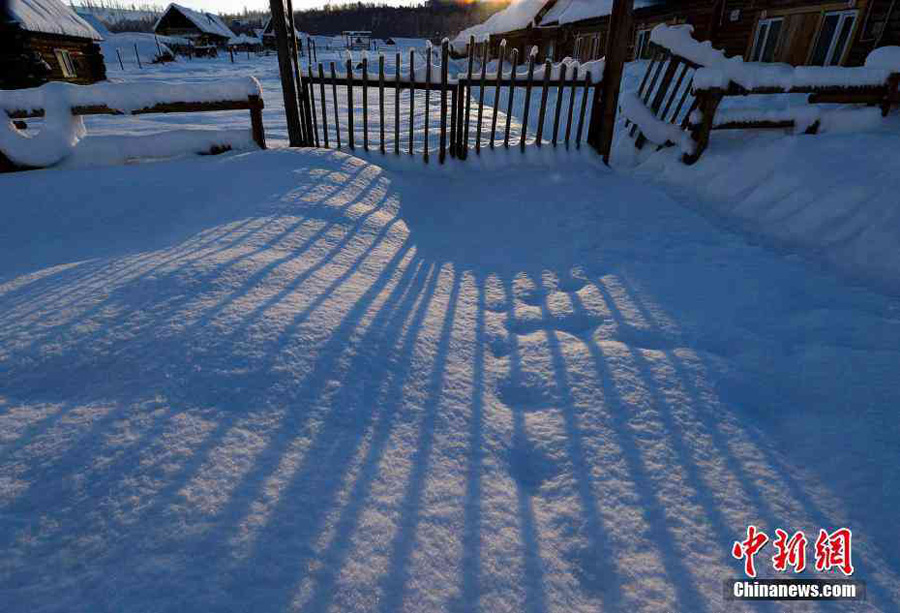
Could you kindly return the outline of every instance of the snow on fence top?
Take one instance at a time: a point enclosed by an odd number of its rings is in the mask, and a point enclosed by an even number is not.
[[[231,40],[235,35],[218,16],[211,13],[197,11],[172,2],[158,19],[153,29],[155,31],[162,19],[171,11],[178,11],[186,17],[202,32],[225,37]]]
[[[51,34],[56,34],[81,38],[85,38],[99,41],[103,38],[94,28],[71,9],[59,0],[7,0],[3,3],[7,15],[11,21],[18,23],[23,30]],[[1,8],[0,15],[4,12]]]
[[[693,84],[696,89],[726,88],[731,81],[747,89],[770,88],[789,90],[796,87],[854,87],[877,86],[886,84],[891,74],[890,70],[869,67],[805,66],[796,67],[786,64],[746,62],[740,57],[727,58],[722,50],[714,49],[709,41],[699,42],[692,37],[693,27],[689,25],[668,26],[662,23],[651,31],[651,41],[686,59],[702,66],[695,74]]]
[[[865,62],[865,67],[873,69],[879,69],[888,70],[896,73],[900,73],[900,47],[896,46],[885,46],[874,50],[869,53]]]
[[[545,4],[545,0],[514,0],[506,8],[494,14],[484,22],[471,27],[460,32],[452,43],[453,49],[458,52],[462,52],[468,43],[470,36],[474,36],[477,43],[487,40],[491,34],[505,33],[524,28],[533,22],[536,16]]]
[[[250,96],[261,96],[261,86],[253,76],[197,83],[169,82],[123,83],[103,82],[85,86],[65,83],[48,83],[36,88],[16,90],[0,90],[0,109],[9,113],[17,111],[34,111],[48,108],[58,108],[61,102],[68,107],[106,106],[127,113],[161,104],[177,102],[192,103],[210,103],[246,99]]]

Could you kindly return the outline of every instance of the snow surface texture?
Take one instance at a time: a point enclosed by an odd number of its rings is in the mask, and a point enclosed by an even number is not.
[[[698,42],[692,37],[693,25],[670,26],[661,23],[651,31],[651,40],[680,56],[704,67],[696,71],[693,80],[695,89],[726,88],[731,81],[749,89],[764,87],[775,87],[787,90],[793,87],[817,87],[836,86],[853,87],[885,84],[890,76],[890,70],[870,67],[849,67],[793,66],[785,64],[746,62],[740,57],[727,58],[723,52],[712,47],[710,41]]]
[[[24,30],[99,40],[103,39],[96,30],[69,7],[59,0],[3,0],[0,10],[0,18],[5,13]]]
[[[617,129],[612,162],[620,170],[661,186],[683,204],[704,213],[719,224],[754,235],[755,239],[776,247],[800,251],[857,280],[863,280],[884,291],[900,296],[900,209],[897,205],[900,177],[896,170],[895,148],[900,138],[900,117],[895,111],[883,119],[878,108],[831,105],[808,105],[805,94],[727,97],[717,111],[716,122],[791,118],[797,122],[794,132],[727,130],[713,132],[707,149],[696,165],[685,166],[676,147],[657,152],[653,146],[638,152],[621,123]],[[622,86],[622,100],[637,90],[646,69],[647,61],[628,64]],[[820,120],[819,135],[802,135],[802,131],[815,120]]]
[[[0,191],[13,202],[0,233],[0,581],[5,611],[551,611],[740,611],[722,599],[721,579],[741,574],[729,548],[751,522],[765,530],[852,526],[857,576],[868,583],[868,601],[841,606],[778,604],[777,611],[896,611],[900,606],[898,427],[900,314],[897,301],[856,288],[721,231],[644,183],[606,171],[590,157],[550,152],[486,156],[439,169],[387,156],[381,166],[335,152],[281,150],[176,163],[0,175]]]

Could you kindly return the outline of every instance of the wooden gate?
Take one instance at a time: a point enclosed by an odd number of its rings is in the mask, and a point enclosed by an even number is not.
[[[320,147],[376,150],[382,153],[421,155],[426,163],[436,154],[442,164],[448,155],[464,161],[472,149],[479,155],[483,149],[555,146],[579,148],[586,133],[585,119],[596,85],[591,73],[575,63],[537,63],[535,51],[521,64],[516,48],[507,56],[505,41],[501,44],[494,71],[489,72],[490,57],[487,45],[482,45],[482,54],[478,58],[472,43],[463,71],[451,69],[448,41],[444,41],[438,51],[428,46],[420,57],[412,48],[405,59],[399,51],[390,58],[381,53],[371,62],[366,54],[356,60],[318,62],[315,41],[308,38],[306,68],[303,81],[311,111],[313,144]],[[521,115],[521,127],[513,134],[513,114]],[[493,98],[493,104],[485,105],[486,96]],[[392,71],[386,72],[386,63],[393,63]],[[416,105],[421,105],[421,115],[416,114]]]

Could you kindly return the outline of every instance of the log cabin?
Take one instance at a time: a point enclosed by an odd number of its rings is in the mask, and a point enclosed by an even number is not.
[[[102,53],[98,44],[102,39],[99,33],[69,7],[59,0],[2,0],[0,4],[0,89],[18,89],[38,86],[49,81],[62,81],[79,84],[88,84],[106,79],[106,73]]]
[[[167,7],[152,29],[156,34],[184,38],[190,40],[196,48],[225,47],[235,35],[220,17],[211,13],[198,11],[173,3]]]
[[[635,0],[629,57],[646,60],[650,52],[650,33],[656,25],[686,23],[693,26],[695,39],[709,41],[730,56],[739,56],[748,61],[781,62],[797,65],[861,65],[871,50],[884,45],[900,45],[900,0]],[[480,37],[488,42],[492,58],[496,57],[501,39],[506,39],[508,48],[519,48],[520,58],[534,45],[539,49],[538,59],[558,60],[569,55],[585,62],[604,56],[612,0],[547,0],[525,27]]]

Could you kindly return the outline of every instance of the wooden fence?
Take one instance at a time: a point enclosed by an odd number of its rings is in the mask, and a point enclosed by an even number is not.
[[[315,42],[309,38],[307,42],[307,67],[303,82],[310,105],[314,146],[370,150],[416,155],[415,112],[417,92],[423,92],[424,118],[421,153],[426,164],[434,152],[443,164],[447,155],[465,161],[471,148],[479,155],[483,148],[517,147],[524,151],[526,144],[573,147],[580,148],[584,133],[587,104],[595,85],[590,72],[562,63],[555,66],[548,60],[539,68],[533,53],[527,58],[525,75],[518,74],[520,60],[516,48],[506,58],[506,44],[501,45],[496,72],[489,74],[487,70],[490,59],[486,45],[480,58],[475,57],[475,44],[470,44],[465,73],[451,74],[447,40],[439,50],[440,64],[433,64],[433,48],[427,47],[423,76],[415,65],[415,50],[409,52],[407,78],[402,75],[404,58],[400,52],[394,54],[394,74],[385,74],[385,54],[377,56],[377,73],[371,74],[368,57],[363,57],[356,69],[351,58],[343,62],[316,62]],[[510,139],[516,96],[524,99],[519,139]],[[535,106],[537,111],[536,137],[528,144],[528,127]],[[440,120],[437,134],[430,133],[431,108],[438,108]],[[493,91],[494,104],[485,109],[485,94]],[[341,100],[346,101],[346,118],[341,122]],[[498,108],[503,91],[507,97],[505,110]],[[552,128],[545,134],[545,126],[552,117]],[[377,103],[370,110],[370,92]],[[361,143],[356,127],[362,126]],[[505,118],[500,126],[500,112],[505,112]],[[488,113],[490,117],[490,128],[485,127]],[[503,71],[508,62],[511,70]],[[403,102],[407,108],[401,113]]]
[[[788,116],[776,118],[762,109],[756,118],[744,108],[741,119],[732,120],[716,114],[724,98],[732,96],[779,94],[807,94],[809,103],[863,104],[880,107],[882,116],[887,114],[892,105],[900,104],[900,74],[892,74],[885,83],[853,86],[816,84],[786,87],[769,86],[748,88],[730,81],[726,87],[698,88],[693,85],[693,75],[702,66],[675,54],[664,47],[651,42],[652,56],[639,88],[638,97],[649,112],[659,121],[673,125],[687,132],[692,142],[692,150],[683,152],[682,161],[687,164],[694,164],[706,150],[712,130],[739,129],[794,129],[799,125],[796,118]],[[626,122],[638,150],[646,144],[647,138],[636,124]],[[804,134],[816,134],[820,127],[820,121],[804,122]],[[664,143],[657,143],[659,147],[672,145],[671,140]],[[860,69],[844,68],[849,71]]]

